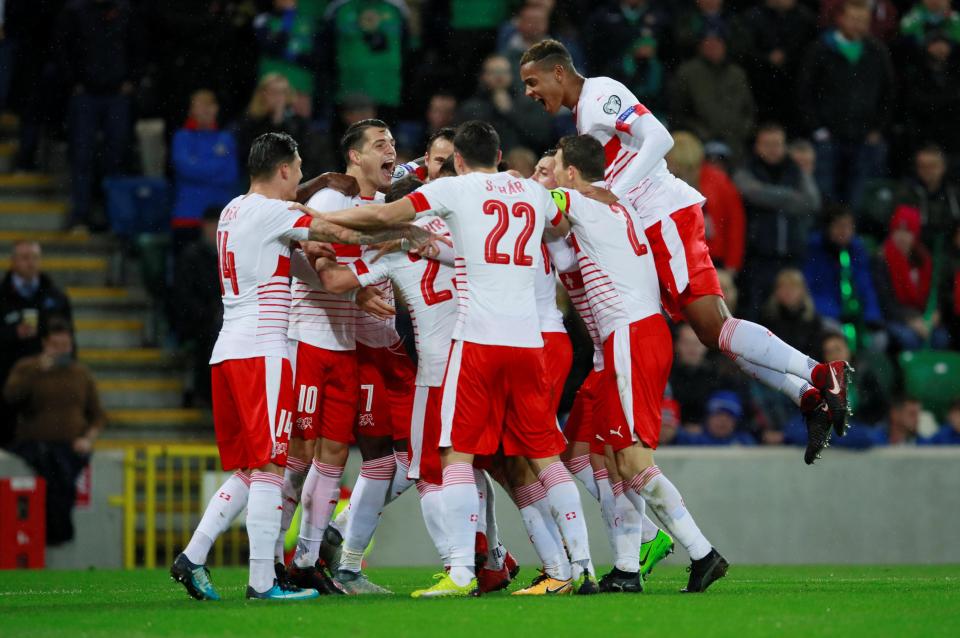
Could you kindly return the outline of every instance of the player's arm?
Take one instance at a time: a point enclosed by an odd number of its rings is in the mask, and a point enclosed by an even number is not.
[[[359,185],[357,181],[354,177],[344,174],[331,172],[327,172],[298,185],[295,201],[302,204],[306,204],[314,194],[326,188],[337,191],[348,197],[354,197],[359,194]]]
[[[371,227],[367,230],[348,228],[340,224],[330,221],[331,215],[322,214],[301,204],[292,204],[291,209],[300,211],[312,217],[309,227],[308,240],[313,241],[349,244],[362,244],[367,245],[378,244],[397,239],[406,239],[412,249],[421,249],[435,242],[450,242],[445,238],[437,236],[419,227],[406,223],[383,224]],[[349,210],[342,213],[354,212]],[[359,207],[357,210],[368,207]]]
[[[617,181],[625,190],[617,195],[624,195],[626,191],[637,185],[665,156],[673,146],[673,138],[659,120],[644,106],[638,102],[623,109],[612,125],[621,135],[626,134],[626,146],[638,153],[623,170]],[[606,127],[611,125],[610,119],[600,119],[601,125]]]
[[[549,208],[549,212],[544,230],[543,241],[548,243],[557,239],[557,237],[565,237],[570,231],[572,227],[567,215],[570,208],[570,196],[568,192],[562,189],[549,190],[553,205]]]
[[[407,197],[403,197],[388,204],[370,204],[327,214],[325,214],[325,219],[331,222],[347,228],[362,230],[380,229],[385,227],[412,221],[416,217],[416,212],[413,202]]]
[[[352,269],[347,266],[337,264],[336,262],[326,258],[317,259],[315,272],[322,289],[333,294],[341,294],[361,287],[360,281]]]

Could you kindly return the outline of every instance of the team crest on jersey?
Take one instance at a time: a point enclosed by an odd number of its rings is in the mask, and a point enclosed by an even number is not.
[[[370,427],[374,426],[374,418],[372,413],[360,413],[358,421],[358,427]]]
[[[297,427],[302,431],[304,431],[312,429],[312,417],[300,417],[296,422]]]
[[[611,95],[606,102],[603,107],[603,111],[608,114],[612,115],[616,115],[620,111],[622,104],[621,99],[615,95]]]
[[[272,457],[276,458],[287,454],[288,448],[288,444],[284,442],[278,442],[273,444]]]

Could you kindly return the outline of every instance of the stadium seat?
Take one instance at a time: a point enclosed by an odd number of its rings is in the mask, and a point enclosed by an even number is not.
[[[935,413],[939,419],[943,419],[951,403],[960,397],[960,352],[925,350],[923,351],[905,351],[900,356],[900,362],[904,377],[904,385],[907,393],[919,399],[925,408]]]
[[[170,187],[165,179],[145,177],[124,177],[104,178],[103,186],[106,197],[106,210],[111,230],[119,237],[130,238],[138,234],[165,231],[169,230],[170,212]]]

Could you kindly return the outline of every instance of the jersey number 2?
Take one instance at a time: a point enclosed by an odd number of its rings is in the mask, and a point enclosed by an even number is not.
[[[499,242],[506,233],[510,223],[510,217],[524,218],[524,226],[517,238],[513,253],[513,263],[519,266],[532,266],[533,258],[526,254],[526,246],[532,236],[535,225],[535,212],[532,206],[525,202],[516,202],[509,212],[506,204],[498,200],[488,200],[483,205],[483,214],[497,216],[496,224],[485,240],[485,261],[494,264],[511,264],[511,255],[499,252]]]
[[[218,249],[219,267],[221,274],[220,282],[221,294],[225,294],[224,280],[229,280],[231,283],[233,295],[239,295],[238,281],[235,264],[235,256],[233,252],[227,250],[227,245],[229,232],[221,231],[217,233],[218,239]]]

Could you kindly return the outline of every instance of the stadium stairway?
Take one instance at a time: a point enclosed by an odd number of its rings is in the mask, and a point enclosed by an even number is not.
[[[68,209],[66,178],[52,174],[0,174],[0,255],[9,256],[14,242],[23,239],[39,240],[43,251],[43,270],[66,290],[73,306],[78,358],[93,370],[110,421],[103,442],[110,445],[129,440],[144,441],[209,438],[209,415],[201,410],[181,408],[184,389],[184,367],[178,358],[157,347],[157,310],[141,283],[138,269],[134,260],[123,258],[118,241],[110,236],[62,231]],[[0,138],[0,168],[8,167],[12,143]],[[9,120],[5,118],[0,129],[9,129]]]

